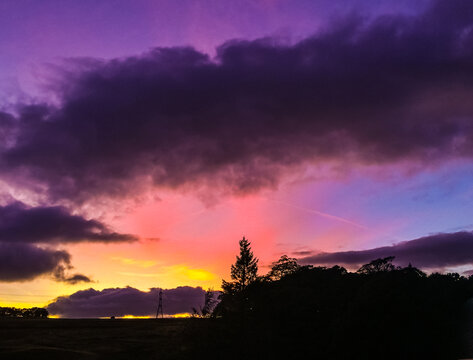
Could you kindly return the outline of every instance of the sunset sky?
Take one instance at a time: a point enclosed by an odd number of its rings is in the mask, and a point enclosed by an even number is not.
[[[398,265],[412,264],[428,271],[455,271],[468,274],[473,267],[473,3],[467,0],[157,0],[111,1],[81,0],[0,0],[0,306],[50,306],[50,312],[62,316],[102,316],[86,307],[95,302],[99,308],[112,295],[123,301],[115,313],[149,316],[149,311],[125,307],[138,297],[154,307],[157,287],[167,289],[169,307],[167,314],[183,313],[203,292],[195,287],[219,289],[222,278],[228,279],[242,235],[250,239],[262,275],[283,253],[298,258],[302,264],[323,265],[341,264],[351,270],[377,257],[395,255]]]

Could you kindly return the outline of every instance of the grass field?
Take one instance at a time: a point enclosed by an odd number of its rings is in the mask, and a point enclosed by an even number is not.
[[[203,321],[194,319],[117,319],[113,320],[89,319],[40,319],[36,320],[20,319],[1,319],[0,324],[0,359],[64,359],[68,360],[77,359],[166,359],[183,358],[190,354],[186,340],[200,325]]]

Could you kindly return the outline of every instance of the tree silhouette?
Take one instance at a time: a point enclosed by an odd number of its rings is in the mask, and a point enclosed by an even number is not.
[[[278,261],[272,263],[272,267],[270,271],[267,275],[266,278],[272,281],[276,281],[279,280],[285,276],[296,272],[301,268],[296,259],[294,258],[290,258],[286,255],[282,255]]]
[[[381,272],[387,272],[392,271],[397,269],[392,263],[395,257],[393,256],[388,256],[390,257],[376,259],[367,264],[363,265],[357,272],[357,273],[364,274],[369,274]]]
[[[253,253],[251,250],[251,243],[244,237],[239,241],[240,249],[240,255],[236,257],[236,262],[231,267],[231,277],[233,281],[230,283],[223,280],[222,287],[225,292],[230,293],[236,291],[240,291],[246,288],[246,287],[257,279],[258,263],[258,259],[254,257]]]

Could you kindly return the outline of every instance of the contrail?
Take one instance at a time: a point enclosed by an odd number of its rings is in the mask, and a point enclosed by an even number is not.
[[[278,203],[295,208],[306,211],[307,212],[315,214],[322,217],[341,222],[366,230],[370,230],[369,228],[365,226],[346,219],[333,215],[322,212],[312,209],[296,205],[282,201],[278,200],[266,199],[270,201]]]

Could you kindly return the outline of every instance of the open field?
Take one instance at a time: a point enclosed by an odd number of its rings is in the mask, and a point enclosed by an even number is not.
[[[91,319],[41,319],[36,320],[18,319],[1,319],[0,324],[0,359],[39,359],[43,358],[54,359],[100,359],[104,358],[123,359],[168,359],[185,357],[189,350],[184,340],[201,322],[200,320],[184,319],[117,319],[113,320]]]

